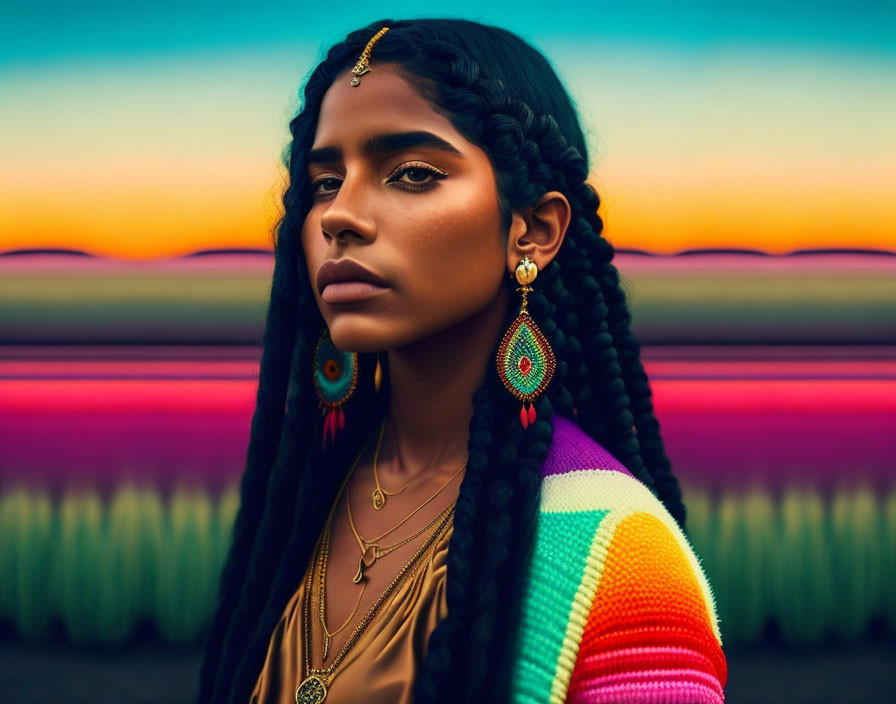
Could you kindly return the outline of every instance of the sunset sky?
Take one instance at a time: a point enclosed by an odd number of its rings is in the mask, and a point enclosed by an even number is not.
[[[594,2],[584,8],[565,3],[460,1],[451,4],[451,14],[511,28],[547,53],[576,102],[591,145],[592,180],[602,197],[608,236],[615,246],[670,254],[687,248],[738,247],[777,253],[821,247],[896,249],[896,127],[896,12],[883,3],[766,2],[722,10],[713,2],[671,3],[649,0],[625,4]],[[0,249],[70,247],[95,254],[139,259],[179,255],[206,248],[269,247],[283,185],[280,155],[288,140],[287,123],[297,109],[300,84],[327,46],[355,27],[380,18],[420,16],[420,3],[394,2],[334,6],[273,0],[255,8],[244,2],[155,3],[142,7],[110,2],[50,2],[39,5],[12,0],[0,12]]]

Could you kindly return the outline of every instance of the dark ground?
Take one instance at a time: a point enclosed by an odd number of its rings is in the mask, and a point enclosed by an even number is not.
[[[148,644],[137,646],[123,652],[102,653],[51,644],[25,643],[9,637],[0,640],[0,701],[21,704],[90,704],[156,702],[163,704],[185,704],[193,702],[201,656],[197,650],[174,650]],[[729,678],[726,693],[728,704],[794,704],[819,702],[840,704],[896,702],[896,646],[891,642],[879,641],[812,651],[795,651],[776,646],[728,652]]]

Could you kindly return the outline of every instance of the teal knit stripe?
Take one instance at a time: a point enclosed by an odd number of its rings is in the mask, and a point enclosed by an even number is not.
[[[523,601],[518,669],[513,678],[512,700],[516,703],[544,704],[550,700],[551,690],[568,625],[574,597],[580,586],[596,530],[608,512],[604,509],[572,512],[543,512],[539,515],[532,569],[527,579]]]

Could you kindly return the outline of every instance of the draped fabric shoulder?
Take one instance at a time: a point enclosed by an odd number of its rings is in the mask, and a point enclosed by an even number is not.
[[[515,703],[632,704],[691,702],[714,704],[723,703],[727,670],[713,595],[701,566],[685,535],[659,500],[616,459],[569,420],[555,415],[553,444],[544,466],[534,559],[527,576],[512,698]]]

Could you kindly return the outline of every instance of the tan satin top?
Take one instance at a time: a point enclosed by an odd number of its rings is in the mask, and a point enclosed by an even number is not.
[[[453,529],[453,508],[443,532],[428,549],[415,569],[408,572],[391,597],[380,608],[363,634],[331,676],[327,687],[326,704],[410,704],[417,665],[426,654],[429,634],[447,614],[445,580],[448,545]],[[307,579],[303,579],[299,587],[288,603],[272,635],[265,662],[250,699],[250,704],[295,704],[297,687],[302,679],[304,658],[302,604]],[[322,648],[323,633],[319,619],[312,618],[312,641],[316,649]],[[317,585],[318,573],[312,553],[312,583]],[[310,613],[317,614],[317,595],[314,591]],[[320,652],[312,662],[319,662]]]

